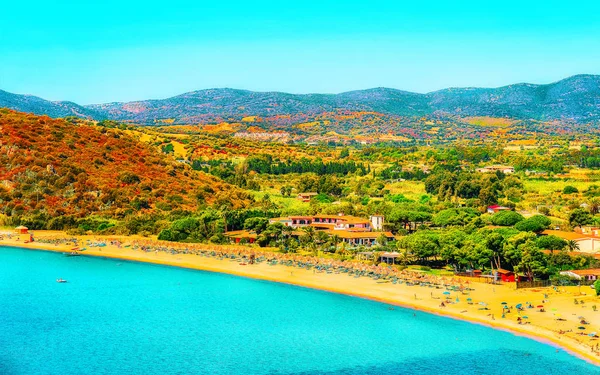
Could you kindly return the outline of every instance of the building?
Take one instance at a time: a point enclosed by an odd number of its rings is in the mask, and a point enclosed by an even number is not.
[[[511,208],[503,206],[497,205],[492,205],[487,207],[487,213],[493,214],[502,211],[511,210]]]
[[[373,217],[369,220],[357,217],[340,214],[336,215],[323,215],[301,216],[293,216],[273,218],[268,221],[271,224],[278,222],[294,228],[299,228],[307,226],[312,226],[319,230],[333,230],[370,231],[375,229],[373,224],[373,220],[379,226],[383,227],[384,216],[379,216]]]
[[[562,275],[566,275],[578,280],[585,280],[594,281],[599,279],[600,277],[600,269],[587,269],[583,270],[579,270],[563,271],[559,273]]]
[[[297,199],[298,199],[304,202],[310,202],[310,200],[314,197],[318,195],[318,193],[314,192],[309,192],[305,193],[302,193],[298,194]]]
[[[379,230],[377,231],[383,230],[384,220],[384,216],[382,215],[374,215],[370,216],[371,225],[374,230]]]
[[[353,247],[360,246],[370,247],[377,244],[379,239],[382,235],[385,236],[388,241],[395,239],[391,232],[358,232],[343,230],[334,230],[326,232],[330,235],[337,235],[341,241],[348,244]]]
[[[481,168],[477,168],[476,171],[480,173],[494,173],[498,171],[499,171],[505,174],[510,174],[514,173],[514,167],[510,166],[496,165],[490,165],[492,166],[488,166]]]
[[[28,234],[28,228],[24,226],[19,226],[15,228],[15,234]]]
[[[273,218],[269,220],[269,224],[278,223],[297,229],[310,226],[319,231],[323,231],[330,235],[335,235],[343,242],[353,246],[371,246],[376,244],[378,239],[383,235],[389,240],[393,240],[395,236],[390,232],[382,232],[384,220],[384,216],[380,215],[373,215],[369,219],[365,219],[353,216],[340,214],[336,215],[293,216]],[[301,235],[301,233],[296,233],[296,235]]]
[[[225,235],[226,236],[236,243],[246,242],[251,244],[255,242],[258,236],[257,236],[256,232],[252,231],[242,230],[238,230],[240,231],[234,231],[226,232]]]
[[[576,251],[583,253],[592,254],[600,252],[600,238],[595,236],[581,233],[556,230],[546,230],[541,234],[546,235],[553,235],[563,239],[567,241],[573,241],[578,245]]]
[[[515,282],[515,276],[514,272],[508,270],[502,269],[497,269],[496,271],[498,275],[498,276],[502,282]]]

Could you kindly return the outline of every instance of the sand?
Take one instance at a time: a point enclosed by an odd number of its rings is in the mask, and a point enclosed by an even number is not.
[[[590,287],[561,287],[557,292],[552,288],[522,289],[517,290],[513,284],[495,285],[475,282],[470,284],[475,290],[466,295],[454,291],[445,307],[440,306],[441,301],[445,301],[446,297],[440,289],[379,282],[367,277],[356,278],[343,274],[330,274],[280,265],[272,266],[264,263],[243,266],[238,261],[222,260],[189,254],[170,254],[162,252],[147,252],[109,245],[101,248],[89,247],[81,254],[87,256],[96,256],[151,263],[224,273],[296,285],[370,299],[390,304],[464,320],[523,335],[554,345],[595,364],[600,365],[599,351],[593,351],[591,347],[600,344],[600,339],[577,334],[595,332],[600,326],[600,299]],[[0,240],[0,245],[61,252],[70,251],[73,245],[52,245],[40,243],[24,243],[28,235],[18,238]],[[530,324],[517,324],[518,312],[514,309],[502,319],[502,301],[511,306],[531,302],[534,306],[543,305],[546,312],[540,312],[538,308],[527,309],[519,315],[529,317],[522,320]],[[583,316],[589,323],[584,331],[577,328],[581,326],[579,316]],[[79,236],[80,240],[94,240],[94,236]],[[490,310],[482,310],[481,302],[485,302]],[[592,311],[593,304],[598,304],[599,311]],[[37,231],[36,238],[44,237],[44,233]],[[585,302],[575,304],[574,299]],[[125,237],[123,243],[133,238]],[[60,236],[55,231],[51,236]],[[558,333],[562,330],[572,332]],[[559,322],[558,317],[565,320]],[[471,305],[467,299],[472,299]]]

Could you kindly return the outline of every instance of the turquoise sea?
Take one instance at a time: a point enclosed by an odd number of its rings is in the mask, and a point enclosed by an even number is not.
[[[599,368],[553,347],[525,338],[481,326],[356,298],[281,284],[219,274],[115,260],[86,257],[67,257],[62,254],[0,247],[0,375],[163,374],[428,374],[488,374],[600,374]],[[57,278],[67,278],[67,284],[55,283]]]

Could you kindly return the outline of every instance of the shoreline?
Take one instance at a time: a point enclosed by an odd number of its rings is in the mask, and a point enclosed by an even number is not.
[[[355,297],[463,321],[505,331],[515,335],[525,337],[567,352],[590,363],[600,366],[600,358],[591,351],[589,345],[567,335],[560,335],[550,328],[558,325],[556,321],[546,319],[540,324],[518,324],[511,319],[495,320],[494,315],[498,313],[495,308],[488,310],[473,310],[477,305],[471,306],[459,301],[458,295],[456,305],[452,302],[445,307],[436,306],[440,301],[430,293],[431,299],[427,299],[428,289],[417,286],[409,286],[378,282],[370,278],[361,277],[357,278],[346,275],[320,273],[295,267],[262,264],[240,265],[238,261],[222,260],[189,254],[174,254],[146,252],[113,246],[106,247],[86,249],[81,255],[183,268],[231,275],[297,286]],[[507,286],[474,283],[474,297],[484,296],[488,301],[490,296],[497,294],[496,289],[500,290],[500,295],[495,295],[494,300],[517,300],[533,297],[532,290],[520,292]],[[28,250],[36,250],[65,253],[71,251],[72,246],[41,243],[24,243],[17,240],[5,240],[0,241],[0,246],[16,247]],[[600,313],[593,319],[587,319],[595,326],[600,326]],[[566,316],[562,303],[560,312]],[[573,297],[566,295],[568,299]]]

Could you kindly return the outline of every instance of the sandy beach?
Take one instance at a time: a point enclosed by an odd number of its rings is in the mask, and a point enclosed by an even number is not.
[[[146,252],[129,247],[108,245],[104,247],[87,247],[81,254],[85,256],[95,256],[181,267],[229,274],[296,285],[370,299],[394,305],[469,321],[527,336],[559,347],[600,366],[599,350],[595,349],[600,343],[600,339],[587,335],[600,327],[600,311],[594,311],[592,307],[600,301],[590,287],[573,287],[522,289],[517,290],[513,284],[496,285],[474,282],[470,284],[472,292],[450,292],[440,289],[379,281],[366,277],[353,277],[343,273],[328,273],[280,265],[270,265],[265,262],[256,264],[240,264],[239,260],[220,259],[190,254],[172,254],[165,252]],[[61,252],[71,252],[72,244],[25,243],[28,235],[0,239],[0,245]],[[47,236],[60,236],[60,232],[46,233],[38,231],[35,238]],[[80,243],[97,240],[92,236],[78,236]],[[134,238],[110,236],[126,243]],[[513,306],[509,313],[503,313],[503,302],[508,306]],[[515,307],[523,303],[524,310],[519,312]],[[581,324],[582,316],[588,324]],[[529,302],[534,308],[527,308]],[[544,306],[542,312],[537,306]]]

